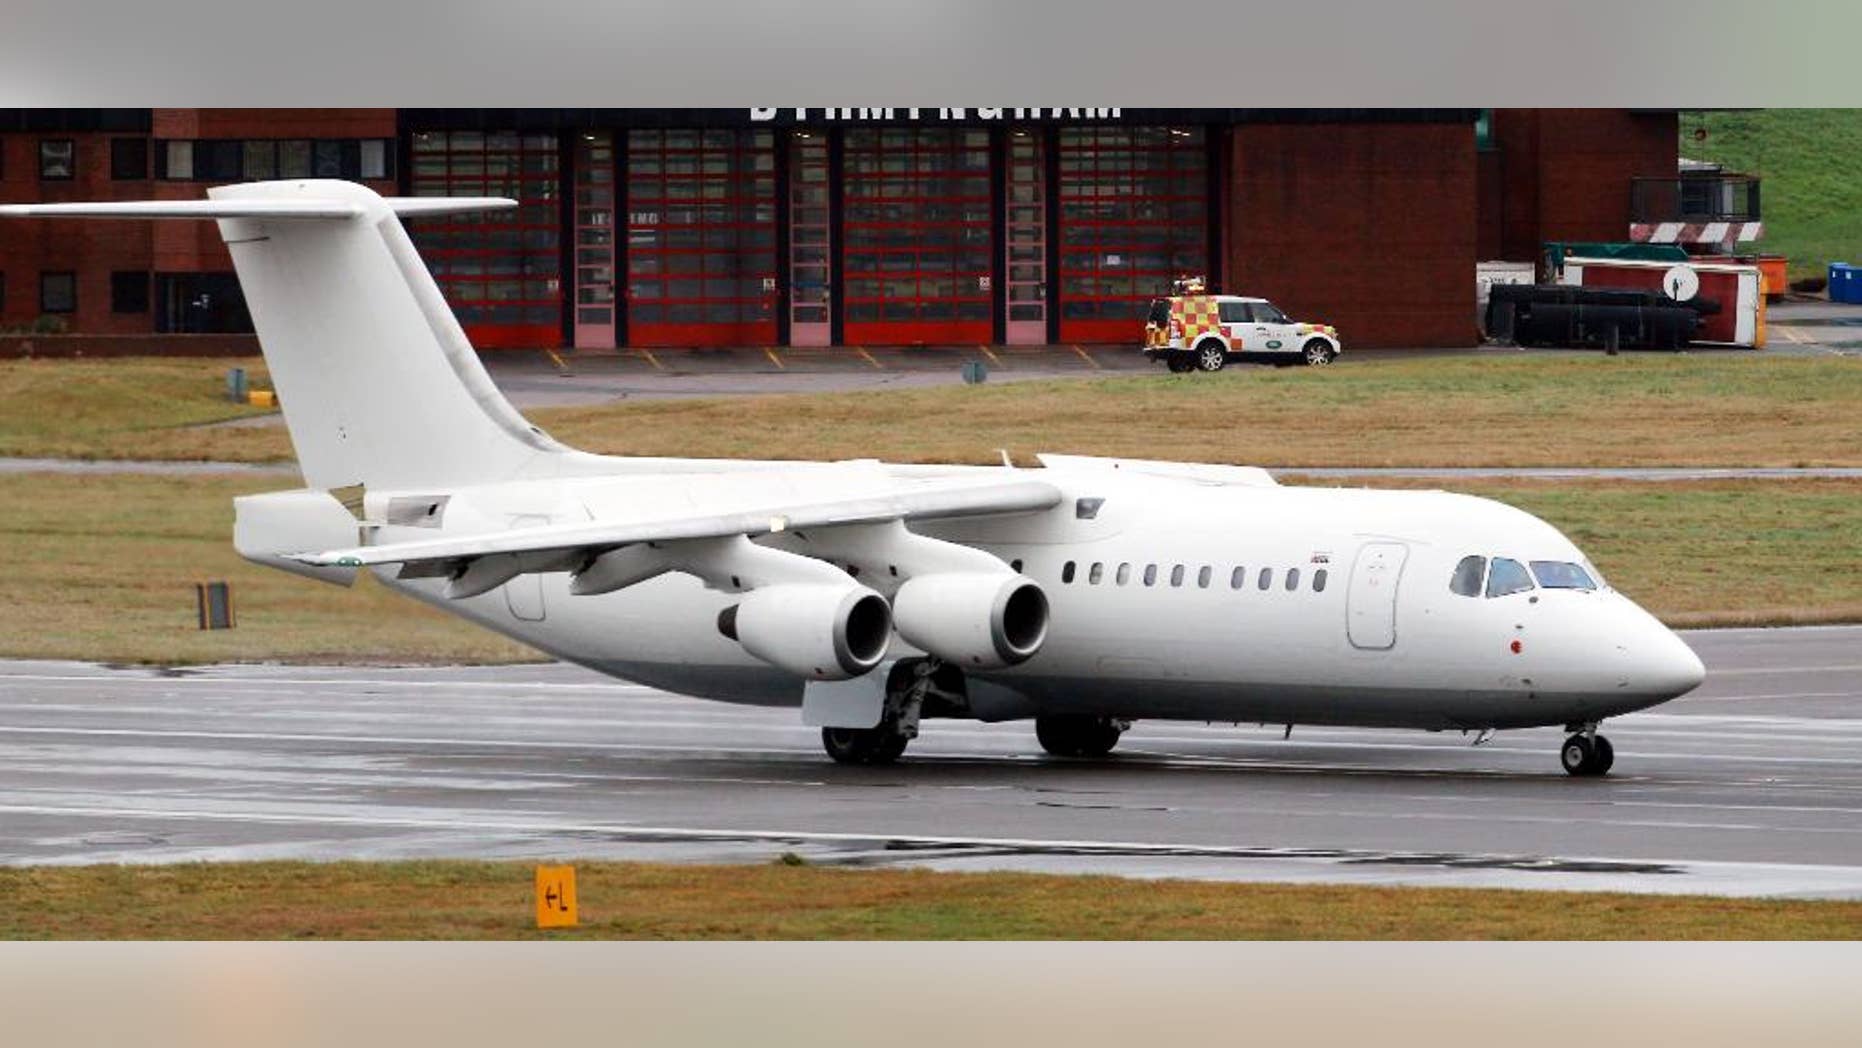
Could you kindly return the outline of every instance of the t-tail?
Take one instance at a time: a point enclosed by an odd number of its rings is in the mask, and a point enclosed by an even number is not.
[[[457,486],[552,474],[552,460],[570,452],[521,416],[493,384],[412,243],[399,218],[515,207],[510,199],[384,198],[364,186],[330,179],[232,185],[210,189],[208,200],[0,206],[0,217],[151,218],[216,219],[230,251],[307,487],[326,491],[360,485],[375,489]]]

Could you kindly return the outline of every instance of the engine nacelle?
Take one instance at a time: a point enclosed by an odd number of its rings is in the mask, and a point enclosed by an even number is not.
[[[936,573],[914,576],[901,585],[893,600],[893,617],[900,635],[914,646],[960,667],[999,668],[1018,664],[1033,656],[1044,642],[1049,622],[1049,604],[1042,589],[1032,580],[1022,575],[994,573]]]
[[[782,584],[757,588],[719,615],[718,628],[724,635],[738,641],[747,652],[778,667],[813,680],[842,680],[862,675],[878,665],[889,646],[892,623],[891,609],[880,595],[863,585]]]

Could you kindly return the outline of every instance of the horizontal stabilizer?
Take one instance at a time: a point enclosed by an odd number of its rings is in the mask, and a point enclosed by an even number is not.
[[[310,198],[278,199],[242,199],[220,198],[204,200],[144,201],[0,205],[0,217],[138,219],[307,219],[340,220],[357,218],[367,213],[367,205],[360,201]],[[383,198],[383,202],[398,215],[416,217],[515,208],[518,202],[507,198],[433,198]]]

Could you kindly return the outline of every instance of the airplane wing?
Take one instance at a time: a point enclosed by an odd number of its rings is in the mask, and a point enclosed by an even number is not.
[[[1027,512],[1052,508],[1063,499],[1060,490],[1047,482],[1026,479],[990,480],[903,482],[867,495],[801,503],[750,506],[738,511],[692,516],[673,515],[620,522],[540,526],[443,539],[402,542],[286,555],[290,559],[316,567],[353,567],[388,564],[417,565],[434,562],[458,562],[503,555],[563,554],[584,551],[593,553],[639,543],[756,536],[796,530]]]

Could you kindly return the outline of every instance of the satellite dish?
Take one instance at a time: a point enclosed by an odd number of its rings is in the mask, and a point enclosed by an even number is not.
[[[1699,276],[1690,266],[1678,265],[1667,270],[1663,277],[1662,288],[1669,297],[1678,302],[1690,301],[1699,291]]]

